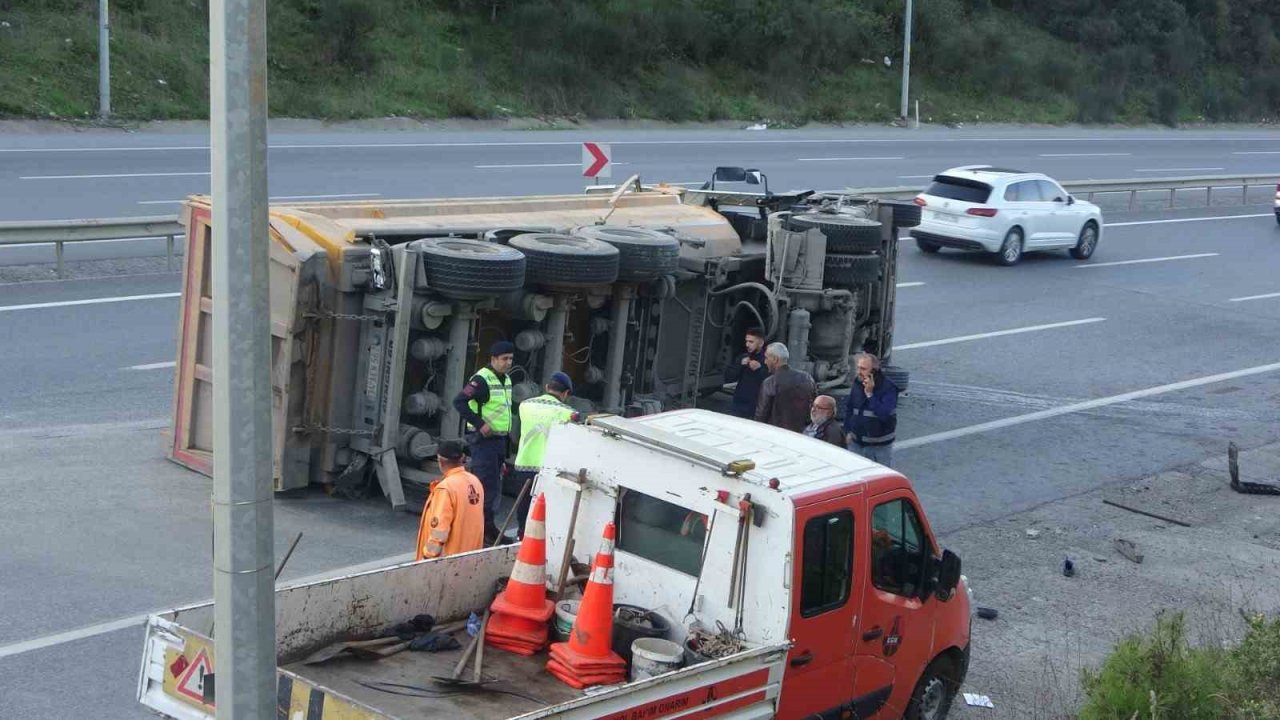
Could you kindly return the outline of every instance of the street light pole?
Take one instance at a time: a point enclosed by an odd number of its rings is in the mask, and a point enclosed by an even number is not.
[[[212,216],[214,528],[215,700],[218,720],[246,720],[276,717],[276,654],[274,618],[270,313],[268,299],[268,244],[266,136],[266,0],[210,0],[210,121]]]
[[[104,119],[111,115],[110,102],[110,38],[108,5],[110,0],[99,0],[99,116]]]
[[[900,117],[906,120],[909,116],[909,102],[910,60],[912,33],[913,5],[912,0],[905,0],[905,15],[903,49],[902,75],[900,109]]]

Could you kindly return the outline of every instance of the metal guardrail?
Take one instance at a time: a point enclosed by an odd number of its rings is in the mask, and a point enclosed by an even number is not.
[[[167,238],[167,268],[172,271],[176,237],[184,233],[185,229],[174,216],[154,216],[148,217],[38,221],[0,222],[0,246],[43,244],[54,244],[58,277],[64,277],[64,244],[68,242],[89,242],[111,240]]]
[[[1082,181],[1059,181],[1063,188],[1074,195],[1085,195],[1090,202],[1099,194],[1129,193],[1129,210],[1133,209],[1138,194],[1149,192],[1169,192],[1169,207],[1174,207],[1176,193],[1181,190],[1202,189],[1206,191],[1206,204],[1211,205],[1214,189],[1240,188],[1242,201],[1246,201],[1250,187],[1273,186],[1280,184],[1280,176],[1271,175],[1261,176],[1215,175],[1211,176],[1180,177],[1149,179],[1088,180]],[[846,193],[890,199],[910,199],[922,192],[918,185],[874,188],[846,188]]]

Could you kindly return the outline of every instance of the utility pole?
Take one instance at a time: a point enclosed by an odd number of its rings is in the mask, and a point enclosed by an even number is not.
[[[902,75],[900,109],[900,118],[909,119],[909,101],[910,59],[911,49],[913,5],[912,0],[905,0],[905,15],[903,49]]]
[[[216,711],[218,720],[246,720],[276,717],[276,653],[274,616],[272,447],[268,279],[268,242],[266,139],[266,0],[210,0],[210,125],[211,141],[213,336],[213,452],[215,649],[214,666]]]
[[[104,119],[110,116],[110,39],[108,6],[110,0],[99,0],[99,116]]]

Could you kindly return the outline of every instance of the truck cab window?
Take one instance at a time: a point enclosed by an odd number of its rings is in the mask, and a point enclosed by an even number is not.
[[[617,549],[636,555],[689,575],[696,576],[699,572],[702,552],[708,526],[708,519],[706,515],[627,488],[619,495]]]
[[[853,550],[853,514],[847,510],[810,519],[805,525],[803,539],[802,558],[803,568],[801,588],[801,615],[806,618],[843,606],[848,599],[851,585]]]
[[[878,589],[905,597],[917,597],[921,592],[928,563],[926,562],[930,549],[917,513],[911,503],[905,499],[897,499],[876,506],[872,514],[872,532],[871,555],[873,583]]]

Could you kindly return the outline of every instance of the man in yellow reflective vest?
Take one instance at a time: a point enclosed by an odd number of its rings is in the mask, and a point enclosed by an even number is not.
[[[545,453],[548,434],[554,425],[579,421],[578,413],[566,403],[573,389],[572,380],[563,372],[554,372],[545,386],[546,394],[522,401],[519,406],[520,432],[519,447],[515,462],[515,478],[517,487],[523,487],[525,483],[533,478],[541,467]],[[517,512],[520,535],[523,539],[526,521],[534,492],[532,486],[525,495]]]
[[[467,436],[471,458],[471,470],[483,485],[485,497],[484,508],[485,540],[491,542],[498,536],[494,519],[501,492],[501,474],[508,448],[508,438],[512,425],[512,384],[508,374],[514,362],[514,345],[508,341],[498,341],[490,347],[490,363],[477,372],[453,401],[454,406],[473,431]]]
[[[417,560],[433,558],[481,549],[483,545],[484,522],[483,511],[485,495],[479,480],[465,469],[463,447],[458,441],[441,441],[436,459],[444,476],[432,483],[430,495],[421,517],[415,554]]]

